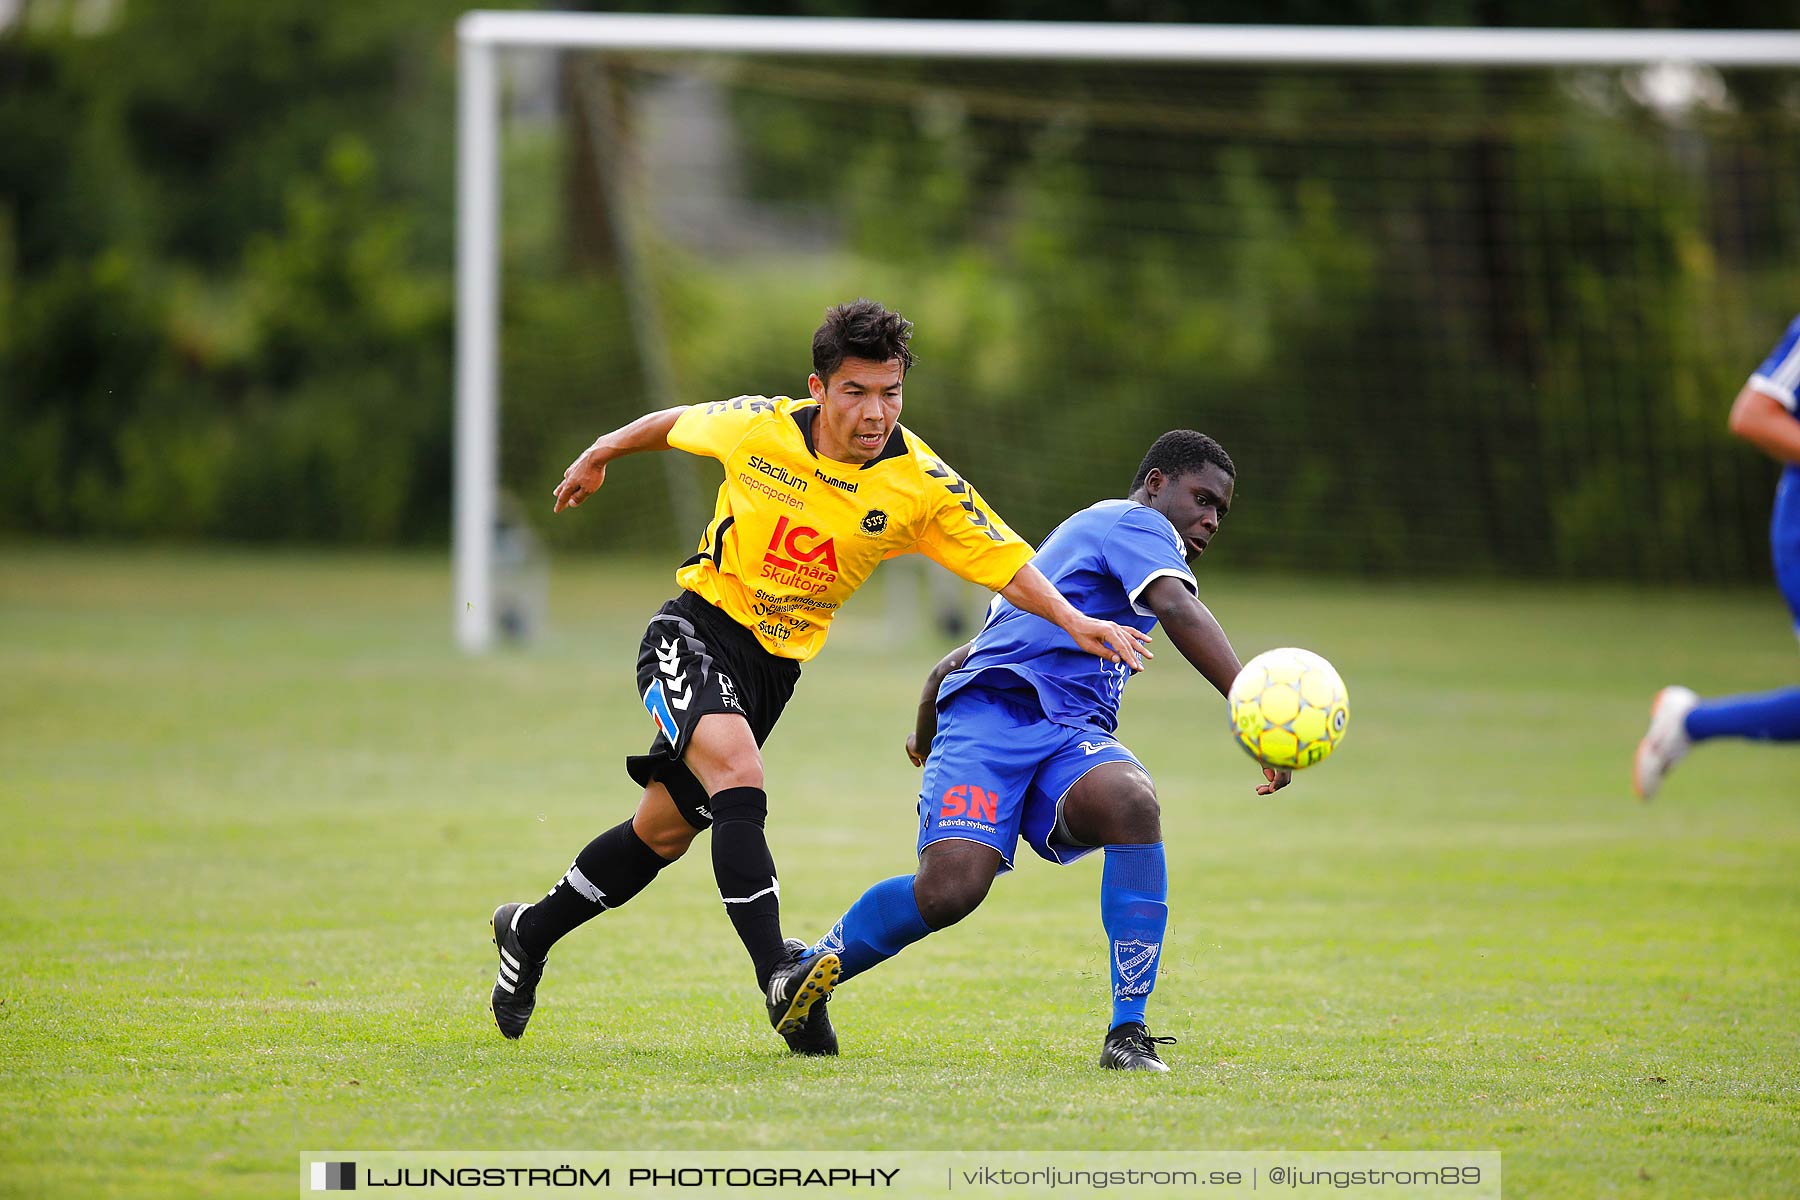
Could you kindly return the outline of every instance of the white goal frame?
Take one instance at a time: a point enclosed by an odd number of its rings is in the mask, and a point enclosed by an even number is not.
[[[500,116],[497,53],[518,48],[712,52],[754,55],[1341,66],[1628,67],[1668,62],[1716,67],[1800,68],[1800,33],[1781,31],[1691,31],[1304,27],[688,16],[472,11],[459,20],[455,450],[453,538],[453,622],[458,645],[474,654],[489,648],[495,635],[493,549],[498,499]]]

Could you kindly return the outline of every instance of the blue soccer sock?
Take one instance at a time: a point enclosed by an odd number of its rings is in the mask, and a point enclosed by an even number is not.
[[[1168,882],[1163,843],[1105,846],[1101,891],[1101,917],[1108,937],[1113,999],[1112,1029],[1126,1022],[1144,1022],[1147,1001],[1155,983],[1167,921]]]
[[[812,948],[812,952],[834,951],[839,954],[842,965],[840,983],[879,964],[932,932],[922,917],[913,893],[914,875],[892,877],[868,889],[848,910],[829,934]]]
[[[1781,742],[1800,741],[1800,687],[1721,698],[1700,702],[1686,717],[1686,730],[1691,740],[1700,741],[1720,737],[1734,737]]]

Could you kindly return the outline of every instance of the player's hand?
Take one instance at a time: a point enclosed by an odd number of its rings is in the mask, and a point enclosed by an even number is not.
[[[913,767],[923,767],[930,750],[930,740],[926,741],[921,748],[916,731],[908,734],[905,743],[905,752]]]
[[[1257,786],[1256,791],[1257,795],[1269,795],[1287,786],[1292,780],[1292,771],[1288,769],[1280,769],[1264,766],[1263,773],[1267,782]]]
[[[604,481],[606,470],[605,460],[600,457],[595,447],[590,447],[566,469],[562,480],[553,491],[555,502],[553,513],[559,513],[565,508],[575,507],[600,489]]]
[[[1154,655],[1146,648],[1152,639],[1146,634],[1132,627],[1086,617],[1083,622],[1069,632],[1080,648],[1109,662],[1117,663],[1124,661],[1134,672],[1144,669],[1144,660],[1153,659]]]

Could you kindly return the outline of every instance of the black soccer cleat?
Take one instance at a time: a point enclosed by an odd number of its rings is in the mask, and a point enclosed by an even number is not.
[[[499,956],[499,969],[491,997],[491,1008],[497,1027],[507,1039],[521,1038],[535,1008],[535,992],[547,961],[547,956],[533,960],[523,949],[515,929],[519,914],[530,905],[508,902],[498,907],[492,916],[492,934]]]
[[[821,998],[813,1003],[809,1012],[795,1031],[783,1035],[791,1052],[798,1055],[811,1056],[836,1056],[839,1052],[838,1040],[827,1012],[827,999]],[[794,956],[804,954],[809,948],[806,943],[790,937],[785,943]]]
[[[810,1011],[828,997],[842,970],[838,954],[826,952],[802,959],[797,952],[793,952],[790,961],[777,969],[770,978],[765,998],[769,1019],[776,1031],[786,1037],[801,1030]]]
[[[1120,1070],[1137,1070],[1155,1072],[1166,1072],[1170,1069],[1158,1056],[1155,1046],[1176,1043],[1176,1038],[1151,1036],[1144,1025],[1138,1022],[1127,1022],[1111,1030],[1107,1035],[1099,1063],[1102,1068]]]
[[[814,1002],[809,1012],[794,1032],[783,1035],[791,1053],[803,1056],[836,1056],[840,1053],[838,1039],[830,1020],[825,998]]]

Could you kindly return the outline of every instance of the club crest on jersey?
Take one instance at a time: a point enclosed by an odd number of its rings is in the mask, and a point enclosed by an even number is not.
[[[811,527],[793,524],[784,515],[777,523],[765,554],[760,577],[802,592],[823,592],[837,577],[839,568],[833,539]]]
[[[1155,970],[1159,957],[1160,943],[1148,943],[1132,939],[1113,943],[1114,963],[1118,978],[1115,997],[1121,999],[1148,994],[1154,984]]]
[[[860,521],[860,531],[864,534],[870,536],[877,536],[886,531],[888,523],[888,515],[881,509],[871,509]]]

